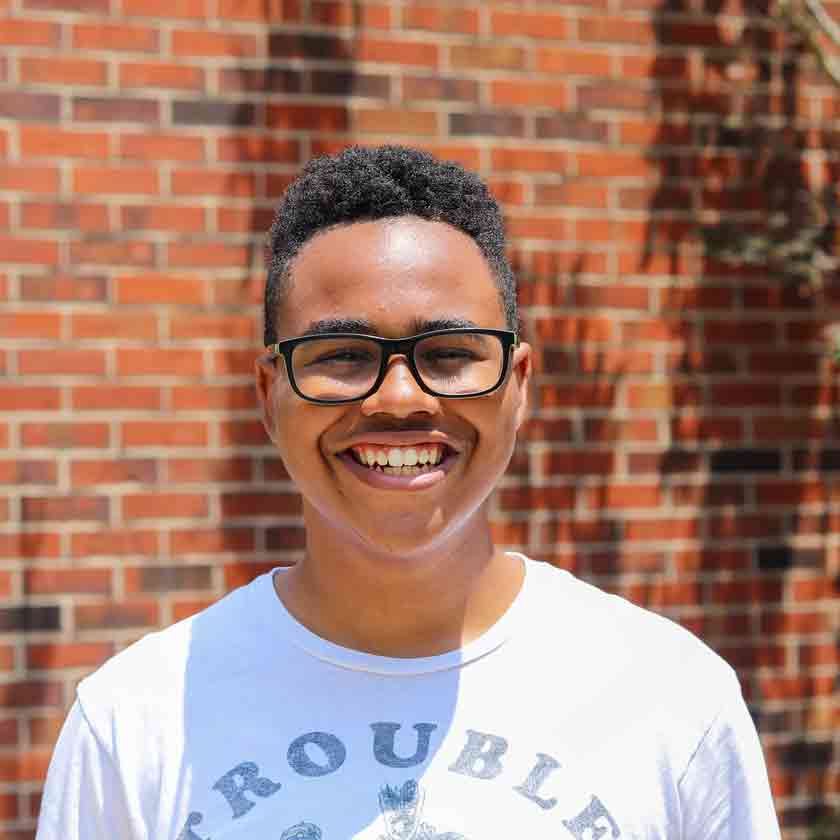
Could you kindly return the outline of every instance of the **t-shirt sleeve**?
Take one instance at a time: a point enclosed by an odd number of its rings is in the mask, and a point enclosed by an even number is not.
[[[131,827],[122,787],[113,759],[96,737],[77,699],[71,709],[61,731],[50,763],[41,804],[36,840],[90,840],[94,838],[116,837],[127,839],[137,837]]]
[[[742,696],[737,681],[733,679],[734,686],[728,698],[700,742],[679,782],[680,800],[683,819],[683,839],[688,840],[779,840],[781,835],[770,789],[764,758],[756,729]]]

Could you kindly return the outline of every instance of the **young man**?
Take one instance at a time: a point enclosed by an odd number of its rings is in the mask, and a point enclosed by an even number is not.
[[[779,837],[760,746],[732,669],[691,635],[674,624],[553,569],[492,545],[486,501],[508,464],[525,411],[532,351],[517,336],[515,293],[499,209],[481,180],[459,167],[407,148],[384,147],[313,160],[287,191],[272,230],[265,335],[268,352],[257,364],[257,384],[266,429],[304,499],[307,552],[300,564],[262,576],[192,619],[143,639],[82,682],[56,750],[43,803],[37,840],[235,840],[409,840],[660,838],[664,840],[769,840]]]

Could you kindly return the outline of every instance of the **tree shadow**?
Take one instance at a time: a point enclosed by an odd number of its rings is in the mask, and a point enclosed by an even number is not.
[[[683,620],[735,666],[763,739],[783,827],[794,838],[831,812],[832,781],[839,760],[832,739],[831,698],[837,687],[837,623],[830,608],[838,587],[837,563],[828,537],[838,529],[832,503],[836,486],[837,386],[824,332],[838,316],[836,163],[823,164],[818,151],[836,145],[835,132],[811,113],[806,87],[821,83],[801,44],[771,19],[771,2],[745,0],[742,17],[733,22],[722,2],[705,0],[703,26],[689,27],[690,4],[666,1],[653,13],[658,55],[655,70],[662,121],[650,155],[674,155],[653,197],[647,252],[661,239],[657,214],[689,213],[693,224],[678,246],[696,251],[699,272],[684,296],[682,318],[697,327],[672,367],[671,444],[661,462],[692,463],[690,481],[673,501],[700,515],[699,549],[676,568],[697,578],[703,594],[696,614]],[[677,393],[687,386],[698,397],[691,406]],[[674,56],[689,48],[693,61],[675,65]]]

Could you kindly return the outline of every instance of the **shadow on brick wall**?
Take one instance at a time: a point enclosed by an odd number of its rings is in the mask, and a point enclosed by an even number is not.
[[[695,509],[701,525],[699,549],[681,571],[702,581],[703,611],[691,625],[737,669],[765,744],[777,800],[792,799],[780,812],[785,830],[803,838],[821,820],[832,819],[831,796],[840,758],[833,744],[831,698],[837,686],[837,628],[829,607],[837,592],[837,555],[831,539],[840,525],[830,506],[840,460],[836,374],[823,330],[840,316],[840,282],[835,270],[813,271],[822,255],[832,255],[837,235],[837,160],[824,164],[817,151],[836,147],[837,134],[814,119],[803,86],[826,85],[797,42],[771,21],[771,3],[745,0],[742,20],[726,15],[723,2],[705,2],[703,20],[686,21],[687,4],[667,1],[653,16],[658,47],[655,82],[664,117],[649,154],[662,164],[663,177],[652,199],[647,254],[665,246],[675,261],[684,253],[696,267],[695,284],[675,289],[676,315],[687,331],[670,371],[674,394],[670,449],[661,456],[662,482],[683,481],[683,502]],[[687,235],[668,239],[674,223],[689,225]]]

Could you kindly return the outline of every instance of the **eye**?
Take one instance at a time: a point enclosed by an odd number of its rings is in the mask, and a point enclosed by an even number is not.
[[[332,363],[359,364],[363,364],[372,361],[372,354],[366,351],[352,348],[342,348],[325,352],[308,362],[308,364],[328,364]]]

